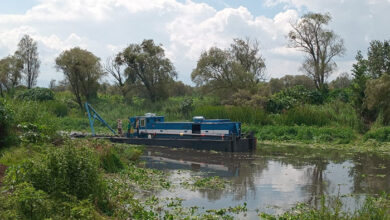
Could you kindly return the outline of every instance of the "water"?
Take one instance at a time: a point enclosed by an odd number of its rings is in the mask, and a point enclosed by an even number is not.
[[[248,211],[247,215],[241,217],[249,219],[258,219],[257,213],[262,212],[278,214],[288,210],[300,201],[319,207],[321,195],[351,195],[342,198],[346,210],[352,211],[361,205],[367,194],[374,195],[385,191],[390,193],[390,158],[373,154],[353,154],[341,151],[317,150],[295,147],[277,147],[265,146],[260,150],[254,153],[221,153],[154,147],[148,147],[142,159],[146,162],[146,167],[164,170],[171,174],[169,178],[178,185],[174,189],[164,190],[158,193],[157,197],[178,197],[184,199],[183,206],[194,206],[203,207],[207,209],[216,209],[239,205],[247,203]],[[231,183],[227,189],[219,189],[215,190],[207,189],[193,190],[180,187],[179,182],[192,176],[218,176],[228,179]]]

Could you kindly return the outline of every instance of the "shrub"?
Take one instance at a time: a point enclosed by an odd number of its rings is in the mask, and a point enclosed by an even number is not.
[[[36,124],[30,123],[21,123],[23,124],[18,124],[17,128],[21,131],[20,140],[25,143],[42,143],[49,140],[51,136],[47,135],[52,132],[43,125]]]
[[[124,166],[120,159],[118,154],[114,148],[112,147],[108,147],[106,148],[105,148],[100,156],[101,165],[105,171],[109,172],[110,173],[114,173],[118,172],[124,168]]]
[[[102,180],[101,174],[99,170],[99,163],[96,156],[91,149],[84,147],[74,147],[69,144],[61,148],[53,149],[49,150],[48,154],[42,158],[34,158],[26,161],[18,166],[11,167],[5,179],[6,184],[12,186],[25,182],[30,183],[38,190],[42,190],[51,195],[61,198],[65,192],[65,194],[72,195],[80,199],[92,198],[97,200],[102,199],[103,190],[105,186]]]
[[[54,100],[54,94],[50,89],[46,88],[35,88],[24,91],[18,95],[18,99],[25,100],[41,101]]]
[[[292,108],[300,104],[322,104],[327,97],[327,92],[322,92],[315,90],[316,91],[311,91],[302,86],[296,86],[294,87],[285,89],[277,93],[271,97],[268,101],[266,105],[266,111],[273,113],[279,113]]]
[[[15,137],[13,134],[12,129],[14,125],[14,114],[5,101],[0,100],[0,147],[7,146],[13,142],[14,140],[15,142]]]
[[[368,131],[364,136],[364,140],[373,139],[374,139],[381,142],[390,142],[390,127],[382,127],[372,130]]]
[[[48,196],[45,192],[41,190],[37,190],[29,183],[23,183],[16,185],[15,190],[10,199],[10,201],[17,213],[19,218],[24,219],[44,219],[50,216],[51,208],[52,204]]]
[[[68,115],[68,106],[66,104],[59,102],[51,102],[47,104],[49,105],[48,106],[51,111],[52,112],[58,117],[64,117]]]
[[[186,98],[185,100],[180,103],[180,108],[179,106],[180,111],[183,115],[188,117],[193,110],[194,106],[193,105],[193,99],[191,98]]]

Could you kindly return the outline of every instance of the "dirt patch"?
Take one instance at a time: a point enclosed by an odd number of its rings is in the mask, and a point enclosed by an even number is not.
[[[7,167],[1,164],[0,165],[0,187],[2,184],[2,180],[5,174],[5,172],[7,168]]]

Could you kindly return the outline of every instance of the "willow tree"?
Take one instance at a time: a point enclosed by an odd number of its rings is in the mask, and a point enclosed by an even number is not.
[[[62,52],[55,60],[57,70],[61,70],[64,74],[66,82],[70,85],[72,91],[75,96],[76,100],[81,108],[83,108],[82,103],[82,98],[85,98],[87,100],[96,96],[98,87],[99,86],[98,82],[104,73],[100,64],[100,58],[96,57],[93,53],[78,47]]]
[[[222,49],[215,47],[210,48],[209,50],[202,53],[198,61],[196,66],[191,75],[192,81],[194,82],[199,86],[204,86],[223,95],[234,93],[241,89],[247,89],[254,88],[264,78],[265,63],[260,53],[260,49],[257,41],[252,42],[248,39],[244,40],[240,39],[235,39],[228,49]]]
[[[8,56],[0,60],[0,93],[3,94],[3,88],[7,90],[12,89],[20,84],[21,78],[21,70],[23,69],[23,65],[22,61],[15,56]]]
[[[161,45],[156,45],[153,40],[145,40],[140,44],[131,44],[116,56],[115,61],[117,65],[125,65],[125,74],[127,77],[126,82],[145,88],[148,95],[151,101],[154,102],[160,99],[164,99],[168,96],[169,86],[177,74],[171,61],[167,58],[165,56],[164,50]]]
[[[40,62],[38,54],[37,46],[37,42],[32,39],[29,35],[24,35],[18,44],[18,48],[16,52],[15,51],[15,56],[23,62],[23,68],[22,72],[23,72],[27,87],[29,89],[35,86],[39,72]]]
[[[302,65],[301,70],[310,77],[311,77],[315,84],[317,89],[323,89],[327,78],[330,76],[337,66],[333,59],[337,56],[343,55],[345,51],[344,43],[342,39],[331,30],[325,28],[331,20],[331,16],[329,14],[309,13],[302,16],[295,24],[291,24],[292,28],[288,35],[289,43],[289,47],[296,48],[305,53],[305,59]]]

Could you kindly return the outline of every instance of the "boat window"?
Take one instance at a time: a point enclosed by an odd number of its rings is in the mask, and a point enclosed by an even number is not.
[[[192,124],[192,134],[200,134],[201,132],[201,128],[200,124]]]
[[[140,126],[143,127],[145,126],[145,119],[141,119],[140,122]]]

